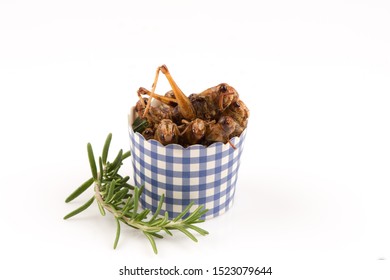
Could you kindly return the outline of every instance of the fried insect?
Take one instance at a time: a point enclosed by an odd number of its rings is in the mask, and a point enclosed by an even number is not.
[[[142,97],[139,91],[138,93],[139,97],[139,101],[136,104],[135,109],[138,117],[147,119],[149,126],[147,127],[153,127],[157,124],[163,119],[170,119],[171,117],[172,109],[171,107],[164,104],[159,104],[161,105],[157,107],[155,106],[151,106],[147,113],[145,115],[146,105],[149,100],[148,98],[142,98]]]
[[[154,139],[160,142],[161,144],[166,145],[171,144],[178,143],[180,133],[178,128],[176,124],[171,121],[173,120],[168,119],[164,119],[160,121],[155,130]]]
[[[175,96],[173,90],[169,90],[171,91],[166,92],[164,96],[167,97],[173,98],[174,100]]]
[[[231,137],[239,136],[247,126],[249,115],[249,110],[245,104],[242,100],[237,100],[233,102],[232,102],[229,107],[226,108],[223,113],[224,116],[229,116],[233,118],[236,123],[236,127],[234,132],[232,133]]]
[[[146,140],[149,140],[154,138],[154,133],[155,135],[154,129],[150,127],[146,128],[142,133],[142,134]]]
[[[165,114],[169,114],[166,118],[172,119],[175,123],[180,124],[183,117],[180,112],[179,110],[179,106],[177,104],[177,100],[169,96],[174,93],[172,92],[174,91],[169,91],[163,96],[155,94],[154,94],[150,91],[142,87],[140,87],[138,91],[139,96],[140,95],[145,95],[154,96],[157,101],[158,99],[159,103],[159,104],[158,108],[164,111]],[[155,106],[151,105],[147,113],[148,114],[152,111],[156,109]],[[147,106],[146,103],[148,103],[148,99],[146,98],[147,102],[145,103],[145,107]],[[142,114],[144,114],[144,111],[142,111]]]
[[[198,94],[199,97],[204,97],[207,101],[210,107],[214,107],[214,110],[218,112],[219,113],[223,112],[234,100],[238,100],[239,96],[237,91],[232,87],[226,83],[222,83],[218,85],[210,88]]]
[[[188,145],[198,144],[202,141],[206,133],[206,122],[203,120],[198,118],[190,122],[183,120],[182,121],[185,125],[180,134],[180,138],[179,143],[185,147],[190,146]]]
[[[239,100],[238,92],[232,87],[226,83],[222,83],[216,86],[209,88],[202,92],[197,94],[192,94],[187,98],[182,91],[176,85],[169,74],[167,77],[172,86],[172,90],[167,92],[164,96],[157,94],[152,91],[149,91],[144,88],[140,88],[138,92],[139,93],[148,95],[166,104],[174,107],[177,105],[178,110],[184,119],[191,121],[196,117],[201,119],[210,120],[218,118],[225,109],[231,105],[233,101]],[[168,70],[165,65],[159,68]],[[172,81],[177,88],[173,88],[171,81]],[[191,111],[191,114],[187,114],[186,110]],[[150,109],[150,99],[148,103]],[[181,98],[174,98],[178,96]],[[193,112],[195,116],[194,118]]]
[[[218,112],[215,107],[213,103],[208,98],[204,96],[200,96],[199,94],[190,94],[189,98],[196,112],[197,118],[198,118],[209,121],[215,119],[216,116]]]
[[[213,122],[210,122],[207,126],[207,128],[205,138],[205,143],[208,145],[212,143],[219,142],[227,143],[228,142],[234,148],[235,148],[233,144],[230,142],[231,134],[235,131],[236,127],[236,123],[233,118],[232,118],[228,116],[222,116],[217,123]]]
[[[206,145],[216,142],[230,143],[233,148],[235,148],[230,139],[235,136],[240,136],[247,126],[249,115],[249,110],[243,101],[240,100],[238,92],[228,84],[224,83],[209,88],[199,93],[192,94],[187,97],[181,90],[175,82],[166,66],[163,65],[157,68],[155,78],[152,87],[150,91],[142,87],[138,91],[139,100],[136,105],[136,111],[138,116],[147,120],[149,125],[147,130],[143,132],[145,138],[149,139],[153,138],[159,141],[164,145],[172,143],[179,143],[185,147],[191,145],[200,143]],[[160,95],[155,92],[160,71],[164,74],[172,89],[163,95]],[[157,101],[152,103],[152,99],[156,99]],[[144,97],[146,94],[148,98]]]

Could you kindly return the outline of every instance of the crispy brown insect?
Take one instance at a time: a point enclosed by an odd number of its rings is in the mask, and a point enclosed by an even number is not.
[[[200,96],[199,94],[190,94],[189,98],[196,112],[197,118],[210,121],[211,120],[215,119],[218,113],[218,111],[216,107],[212,102],[213,101],[209,98],[204,96]]]
[[[138,94],[145,95],[153,96],[160,102],[158,108],[161,110],[163,110],[165,118],[170,119],[172,119],[175,123],[180,124],[183,117],[180,112],[177,103],[176,99],[173,98],[169,96],[162,96],[155,94],[154,94],[150,91],[142,87],[138,89]],[[147,113],[148,115],[151,111],[156,109],[156,107],[152,105],[151,104]],[[159,114],[158,113],[154,111],[153,115],[162,115],[161,113]],[[174,91],[170,91],[166,93],[166,95],[170,95],[170,93]],[[142,115],[141,117],[144,115],[145,109],[142,111]],[[144,97],[144,101],[146,99],[148,102],[148,99]],[[146,108],[146,103],[149,103],[145,101],[145,106]],[[136,108],[137,110],[137,105]]]
[[[179,143],[185,147],[191,145],[200,143],[203,139],[206,133],[206,125],[205,121],[198,118],[194,120],[190,122],[189,122],[185,120],[182,120],[185,124],[180,135],[180,139]]]
[[[191,112],[190,117],[186,113],[186,109],[195,113],[195,117],[207,120],[218,118],[225,109],[232,104],[233,101],[239,100],[239,96],[236,90],[232,87],[225,83],[218,84],[220,85],[209,88],[198,94],[192,94],[187,98],[180,89],[177,92],[172,86],[173,90],[168,92],[164,96],[156,94],[153,90],[149,91],[140,87],[139,94],[142,89],[142,94],[146,94],[168,105],[173,106],[177,104],[180,114],[186,119],[192,121],[194,118]],[[179,96],[182,99],[172,98],[172,95]],[[148,104],[150,108],[150,100]],[[172,78],[169,74],[169,78],[172,79]]]
[[[162,103],[159,104],[159,106],[151,106],[146,114],[145,113],[146,109],[146,105],[149,100],[148,98],[142,98],[141,94],[144,92],[140,89],[138,92],[139,100],[136,104],[135,109],[138,117],[147,119],[148,123],[149,123],[148,127],[153,127],[159,123],[162,119],[169,119],[173,116],[171,116],[173,109],[169,106]]]
[[[164,96],[167,97],[173,98],[174,100],[175,96],[173,90],[168,90],[170,91],[166,92]]]
[[[225,143],[229,142],[231,134],[235,131],[236,123],[233,118],[232,118],[228,116],[222,116],[217,123],[213,122],[210,122],[207,126],[206,134],[205,137],[206,145],[216,142],[221,142]]]
[[[225,83],[222,83],[218,85],[210,88],[198,94],[198,96],[206,98],[207,102],[208,103],[215,108],[215,110],[219,112],[219,113],[224,111],[233,101],[233,100],[237,100],[239,97],[238,93],[234,88],[229,85]]]
[[[232,87],[225,83],[209,88],[197,94],[192,94],[188,97],[183,93],[174,80],[166,66],[163,65],[157,68],[153,85],[151,91],[141,87],[138,91],[138,95],[140,99],[137,103],[136,108],[138,116],[146,118],[148,121],[150,129],[154,130],[154,138],[165,145],[172,143],[179,143],[184,146],[200,143],[208,145],[214,142],[221,142],[225,143],[229,142],[232,147],[234,147],[229,139],[235,136],[239,136],[247,126],[249,111],[247,107],[243,101],[239,99],[239,93]],[[160,95],[155,92],[160,71],[164,74],[170,84],[172,90],[168,91],[165,95]],[[150,137],[151,132],[147,131],[144,136],[146,139]],[[151,103],[153,98],[159,101]],[[148,94],[149,98],[143,98],[143,96]]]
[[[146,140],[149,140],[154,138],[154,133],[155,135],[154,129],[150,127],[146,128],[142,133],[142,134]]]
[[[236,128],[234,132],[232,133],[231,137],[239,136],[247,126],[249,115],[249,110],[245,104],[242,100],[236,100],[231,103],[229,107],[226,108],[223,113],[224,116],[229,116],[233,118],[236,123]]]
[[[180,133],[176,124],[171,121],[173,120],[168,119],[164,119],[160,121],[160,122],[157,126],[155,132],[154,139],[160,142],[161,144],[166,145],[176,143],[178,143],[179,135]]]

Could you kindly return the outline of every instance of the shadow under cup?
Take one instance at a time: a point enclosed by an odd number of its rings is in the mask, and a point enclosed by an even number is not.
[[[185,148],[177,144],[171,144],[164,146],[156,140],[147,140],[139,133],[134,133],[131,125],[133,121],[129,117],[129,126],[130,146],[135,185],[140,186],[144,185],[145,189],[140,198],[141,206],[150,209],[155,213],[162,193],[166,196],[160,215],[166,211],[171,219],[180,214],[192,200],[194,204],[189,213],[202,204],[208,211],[203,218],[207,219],[221,215],[231,208],[233,202],[238,172],[240,165],[240,160],[247,129],[239,137],[235,137],[230,140],[237,149],[233,149],[229,144],[215,143],[207,147],[200,145],[193,145]]]

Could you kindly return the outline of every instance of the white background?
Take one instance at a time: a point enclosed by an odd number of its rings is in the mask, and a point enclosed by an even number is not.
[[[390,243],[390,175],[390,5],[388,1],[69,1],[0,1],[1,191],[1,279],[126,279],[117,273],[123,266],[200,268],[211,269],[215,266],[272,266],[274,273],[266,279],[367,279],[389,279]],[[224,81],[235,87],[252,112],[239,176],[234,207],[228,213],[203,224],[211,234],[195,243],[180,234],[158,241],[159,255],[154,255],[146,239],[132,229],[123,230],[117,250],[112,249],[116,223],[110,216],[101,217],[96,205],[73,219],[65,221],[61,218],[88,199],[91,191],[68,205],[64,203],[65,197],[90,175],[85,144],[90,141],[98,154],[107,134],[113,132],[112,151],[128,148],[127,113],[136,100],[136,91],[140,86],[151,87],[156,67],[167,63],[174,78],[186,94],[198,92]],[[157,91],[163,93],[170,88],[162,76]],[[131,166],[127,162],[122,171],[130,174]],[[230,279],[252,279],[237,276]]]

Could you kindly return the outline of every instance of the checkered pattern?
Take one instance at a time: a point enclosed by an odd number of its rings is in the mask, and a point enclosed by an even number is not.
[[[246,130],[241,134],[240,138],[236,137],[231,140],[237,149],[233,149],[229,144],[215,143],[208,147],[200,145],[193,145],[187,148],[174,144],[164,146],[157,141],[153,140],[146,141],[142,135],[134,132],[130,125],[129,130],[135,184],[139,186],[145,185],[145,189],[140,199],[142,207],[156,211],[160,196],[165,193],[165,201],[161,214],[167,210],[170,218],[174,218],[185,209],[191,201],[196,202],[190,212],[200,205],[204,205],[206,209],[209,209],[204,218],[215,217],[225,212],[232,206],[240,161]]]

